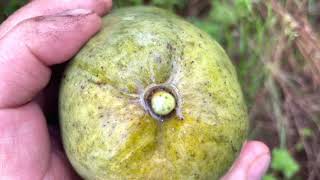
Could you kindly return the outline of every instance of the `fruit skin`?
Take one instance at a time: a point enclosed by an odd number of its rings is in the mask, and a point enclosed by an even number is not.
[[[248,122],[247,111],[236,75],[235,70],[223,49],[205,33],[182,19],[161,9],[150,7],[136,7],[116,10],[103,18],[103,29],[87,43],[69,64],[62,81],[59,101],[60,121],[64,146],[68,157],[73,166],[80,175],[86,179],[95,180],[124,179],[217,179],[223,175],[235,159],[247,134]],[[184,120],[174,115],[162,122],[156,120],[147,113],[141,104],[140,95],[148,85],[166,83],[176,87],[182,102],[180,107]]]

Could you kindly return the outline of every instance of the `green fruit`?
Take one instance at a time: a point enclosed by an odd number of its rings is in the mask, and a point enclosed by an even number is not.
[[[83,178],[93,180],[132,179],[217,179],[223,175],[235,159],[247,134],[248,125],[246,108],[236,75],[235,70],[223,49],[205,33],[182,19],[161,9],[149,7],[136,7],[116,10],[103,18],[103,29],[85,45],[68,66],[61,85],[60,102],[60,117],[64,147],[68,157],[73,166]],[[161,99],[158,94],[166,96],[166,100]]]

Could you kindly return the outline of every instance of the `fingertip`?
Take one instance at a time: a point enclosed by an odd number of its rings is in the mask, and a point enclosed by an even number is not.
[[[258,141],[248,141],[244,144],[243,149],[241,153],[248,154],[248,153],[253,154],[256,156],[263,155],[261,154],[266,154],[270,155],[270,151],[268,146],[262,142]]]
[[[113,5],[113,1],[111,0],[104,0],[106,5],[106,10],[104,14],[105,14],[111,10]]]
[[[245,142],[239,156],[231,168],[228,172],[223,178],[224,180],[237,179],[244,179],[257,180],[261,178],[268,168],[271,159],[270,155],[270,151],[267,145],[259,141],[248,141],[246,142]]]
[[[91,1],[93,0],[88,1],[86,0],[82,0],[83,2],[79,8],[85,7],[91,9],[97,14],[100,16],[103,16],[109,12],[112,8],[112,0],[97,0]]]
[[[75,1],[67,0],[69,1],[53,0],[48,1],[46,0],[36,0],[38,1],[33,1],[27,4],[23,7],[10,16],[7,20],[2,23],[0,27],[0,38],[2,37],[18,24],[24,20],[39,16],[47,16],[56,14],[67,10],[80,8],[85,9],[89,9],[97,13],[100,17],[104,15],[111,10],[112,6],[112,0],[79,0]]]
[[[77,53],[86,42],[100,30],[102,22],[100,16],[92,12],[78,9],[78,10],[69,11],[64,14],[59,14],[52,16],[41,16],[26,20],[20,23],[0,40],[0,55],[2,63],[0,67],[0,82],[5,82],[0,84],[0,108],[14,107],[29,102],[42,88],[46,86],[50,76],[50,69],[46,66],[62,63],[68,60]],[[16,88],[24,90],[21,92],[14,91]]]
[[[268,170],[271,159],[270,155],[268,154],[263,154],[259,156],[249,165],[246,175],[247,173],[247,179],[253,180],[257,180],[261,179],[261,178],[266,172]]]
[[[54,16],[36,17],[29,20],[24,25],[17,27],[17,34],[19,34],[26,44],[36,57],[40,60],[46,65],[50,65],[62,63],[70,58],[93,36],[101,29],[102,21],[99,15],[93,12],[87,11],[87,14],[79,8],[74,10],[65,12],[65,13],[56,15]]]
[[[258,141],[251,141],[247,143],[246,142],[245,148],[248,150],[245,152],[249,153],[253,153],[255,156],[248,165],[247,172],[245,173],[247,177],[247,179],[254,180],[258,180],[262,178],[262,177],[266,172],[268,170],[271,159],[271,157],[270,150],[268,146],[262,142]],[[245,154],[244,156],[249,156],[249,154]]]

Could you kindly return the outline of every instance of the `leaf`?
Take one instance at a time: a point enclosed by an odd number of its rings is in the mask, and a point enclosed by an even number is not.
[[[272,160],[271,167],[275,170],[282,172],[286,178],[290,178],[293,177],[294,174],[298,172],[300,168],[296,161],[294,160],[290,154],[287,149],[283,149],[275,148],[272,152]]]
[[[238,20],[237,15],[234,9],[234,7],[226,3],[222,3],[217,1],[214,1],[213,4],[213,9],[211,10],[209,15],[211,19],[225,25],[232,25],[236,24]]]
[[[3,9],[3,13],[8,16],[18,9],[25,4],[26,4],[27,1],[25,0],[11,0],[13,1],[9,1],[9,2],[5,8]]]
[[[264,176],[263,179],[264,180],[276,180],[276,176],[275,178],[272,174],[268,174]]]
[[[301,130],[302,136],[305,138],[311,137],[313,134],[313,133],[312,129],[308,128],[304,128],[302,129]]]
[[[235,3],[236,1],[236,6],[239,7],[245,8],[243,10],[251,11],[252,9],[252,0],[236,0]]]

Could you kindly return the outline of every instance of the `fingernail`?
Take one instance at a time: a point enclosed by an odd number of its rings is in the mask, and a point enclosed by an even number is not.
[[[260,180],[264,174],[265,174],[268,169],[270,161],[270,156],[269,154],[265,154],[259,157],[255,160],[254,161],[250,166],[248,172],[248,179],[253,180]]]
[[[71,9],[73,10],[68,10],[61,13],[58,15],[65,16],[82,16],[94,13],[92,10],[84,9]]]

